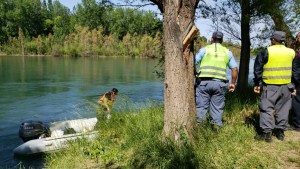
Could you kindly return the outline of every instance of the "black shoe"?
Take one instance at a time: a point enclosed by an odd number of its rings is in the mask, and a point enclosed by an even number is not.
[[[280,129],[277,129],[275,135],[277,139],[283,141],[285,136],[284,134],[284,130]]]
[[[265,133],[257,134],[254,138],[257,140],[263,140],[267,142],[272,142],[272,137],[270,131],[269,133]]]

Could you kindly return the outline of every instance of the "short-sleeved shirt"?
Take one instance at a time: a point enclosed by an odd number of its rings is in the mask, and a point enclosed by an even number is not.
[[[203,48],[202,47],[196,55],[195,58],[195,64],[200,64],[201,60],[202,60],[206,53],[206,47]],[[228,57],[229,59],[228,68],[233,69],[231,68],[236,68],[237,66],[237,64],[233,56],[232,52],[228,50]],[[218,43],[217,43],[216,45],[222,45]]]

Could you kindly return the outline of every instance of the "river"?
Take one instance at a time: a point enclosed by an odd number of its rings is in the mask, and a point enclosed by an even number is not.
[[[20,164],[24,167],[29,168],[43,168],[43,158],[25,158],[15,157],[12,150],[23,142],[18,136],[18,130],[21,123],[26,120],[38,120],[46,122],[87,117],[94,117],[96,113],[95,106],[100,96],[114,87],[118,89],[119,93],[116,99],[115,105],[112,111],[117,111],[146,105],[148,100],[163,100],[163,82],[153,73],[156,68],[158,61],[151,59],[111,58],[85,57],[77,58],[45,57],[0,56],[0,63],[0,161],[1,167],[8,168],[13,168]]]

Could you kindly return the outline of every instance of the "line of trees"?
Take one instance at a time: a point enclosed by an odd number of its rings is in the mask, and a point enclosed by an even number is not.
[[[161,38],[162,26],[162,21],[152,12],[139,10],[128,8],[114,8],[112,3],[107,0],[98,1],[94,0],[84,0],[71,11],[57,0],[54,1],[50,0],[24,0],[20,1],[0,0],[0,53],[11,54],[20,54],[24,55],[28,54],[43,55],[66,55],[77,56],[100,55],[120,55],[150,57],[157,57],[162,55],[162,42]]]
[[[120,56],[143,57],[155,58],[162,55],[162,44],[161,35],[158,31],[154,37],[148,34],[139,35],[135,32],[132,36],[129,32],[121,39],[118,39],[117,35],[113,34],[108,35],[104,35],[104,31],[102,27],[90,30],[88,27],[84,27],[76,24],[73,32],[69,34],[64,36],[62,42],[57,43],[54,35],[50,34],[47,36],[41,36],[29,38],[25,37],[21,29],[19,29],[19,37],[9,37],[8,42],[2,45],[1,48],[2,52],[9,55],[17,54],[26,55],[44,55],[61,56],[65,55],[73,57],[86,56]]]

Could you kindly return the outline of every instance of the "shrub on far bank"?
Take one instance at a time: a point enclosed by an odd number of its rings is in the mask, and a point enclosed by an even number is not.
[[[161,35],[159,32],[153,37],[147,34],[142,35],[132,34],[134,35],[128,34],[122,38],[124,40],[119,40],[117,36],[113,34],[105,35],[102,27],[95,29],[91,30],[87,27],[76,25],[74,29],[74,32],[69,34],[64,37],[60,37],[56,39],[50,34],[47,36],[39,36],[36,38],[29,39],[24,36],[22,32],[20,32],[20,37],[16,38],[10,37],[8,43],[1,45],[1,52],[8,55],[36,55],[69,56],[74,57],[85,56],[121,56],[144,57],[157,58],[161,57],[162,53],[162,40]]]

